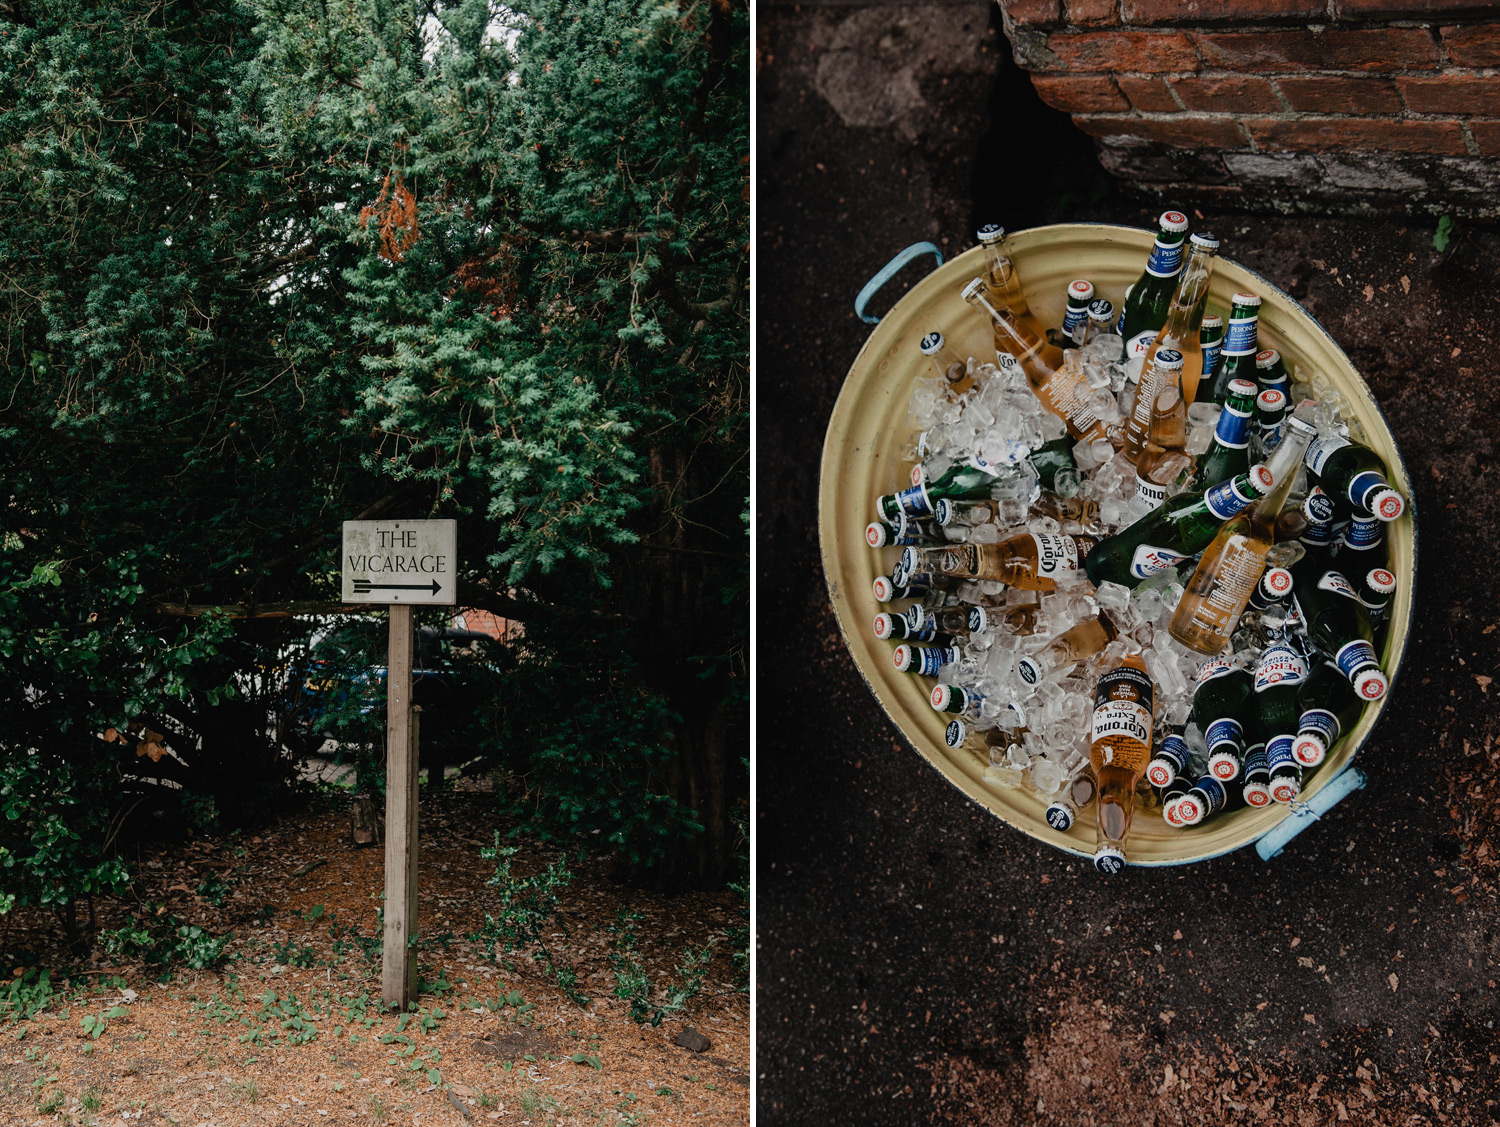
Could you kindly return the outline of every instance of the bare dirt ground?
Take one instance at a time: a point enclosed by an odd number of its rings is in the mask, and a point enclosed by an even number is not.
[[[261,834],[192,842],[147,856],[135,892],[167,913],[229,939],[226,960],[211,970],[115,965],[96,954],[93,970],[65,985],[39,1015],[0,1027],[0,1120],[5,1123],[181,1125],[319,1124],[344,1121],[399,1124],[684,1125],[743,1123],[749,1116],[748,996],[740,991],[725,938],[744,919],[732,894],[659,896],[616,882],[604,860],[568,861],[576,874],[552,929],[551,946],[574,964],[589,1003],[580,1006],[547,980],[523,950],[512,956],[514,971],[489,961],[466,937],[498,909],[497,891],[485,885],[496,863],[480,859],[487,803],[484,795],[422,795],[420,919],[423,992],[416,1013],[381,1014],[378,896],[383,886],[383,849],[353,847],[345,809],[290,816]],[[614,997],[611,926],[620,907],[639,913],[640,961],[658,988],[676,981],[684,947],[714,943],[714,956],[699,995],[657,1027],[632,1021],[627,1003]],[[5,941],[7,951],[27,947],[46,965],[64,961],[50,917],[18,910]],[[526,876],[557,860],[558,850],[522,844],[514,872]],[[116,928],[132,905],[100,902],[99,927]],[[673,1043],[690,1026],[708,1040],[700,1052]]]
[[[828,417],[848,367],[871,330],[852,314],[853,295],[899,248],[927,239],[956,254],[984,221],[1018,228],[1090,220],[1147,227],[1167,202],[1123,200],[1100,176],[1091,145],[1007,66],[993,3],[943,3],[769,4],[758,27],[758,564],[761,669],[777,669],[773,714],[762,709],[758,755],[757,1101],[761,1124],[996,1124],[1119,1127],[1214,1124],[1488,1124],[1500,1119],[1500,940],[1494,927],[1500,900],[1500,722],[1491,693],[1500,664],[1500,517],[1495,468],[1500,379],[1493,297],[1500,235],[1461,222],[1448,248],[1435,248],[1433,221],[1193,212],[1193,226],[1221,236],[1224,256],[1250,266],[1301,301],[1349,353],[1386,413],[1414,482],[1420,554],[1415,629],[1388,709],[1359,758],[1371,780],[1267,864],[1248,850],[1170,870],[1131,870],[1107,884],[1086,863],[1039,844],[969,803],[921,760],[874,702],[838,635],[817,558],[817,469]],[[881,313],[926,266],[912,265],[872,305]]]

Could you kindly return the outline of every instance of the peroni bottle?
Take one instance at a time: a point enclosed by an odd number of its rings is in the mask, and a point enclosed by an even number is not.
[[[1255,361],[1255,379],[1261,391],[1274,389],[1280,391],[1290,403],[1291,392],[1290,379],[1287,373],[1280,352],[1274,349],[1266,349],[1257,354]]]
[[[1207,767],[1210,774],[1224,782],[1232,781],[1239,775],[1245,750],[1245,729],[1254,711],[1254,677],[1246,670],[1224,659],[1216,658],[1203,663],[1199,670],[1192,705],[1191,718],[1203,733],[1209,754]]]
[[[1255,700],[1260,729],[1266,740],[1267,767],[1270,773],[1271,798],[1279,802],[1287,802],[1296,797],[1300,787],[1300,772],[1293,753],[1300,713],[1297,705],[1298,687],[1307,680],[1309,672],[1306,659],[1288,644],[1277,643],[1263,652],[1255,674]]]
[[[1202,320],[1200,330],[1200,346],[1202,353],[1202,365],[1200,375],[1200,382],[1211,382],[1221,358],[1221,352],[1224,335],[1224,318],[1218,314],[1206,314]]]
[[[1331,657],[1364,701],[1382,699],[1388,688],[1388,679],[1381,669],[1373,645],[1373,629],[1358,591],[1343,574],[1311,554],[1292,566],[1294,581],[1292,595],[1304,621],[1307,635],[1316,646]]]
[[[1300,715],[1297,734],[1292,750],[1295,758],[1304,768],[1311,769],[1321,764],[1334,744],[1357,720],[1363,710],[1364,704],[1340,669],[1333,663],[1323,662],[1299,688],[1297,702]]]
[[[1203,366],[1200,335],[1215,258],[1219,245],[1218,239],[1211,234],[1197,233],[1191,236],[1189,254],[1171,299],[1166,319],[1145,354],[1153,357],[1160,348],[1170,348],[1183,355],[1182,382],[1184,397],[1191,402],[1198,386]]]
[[[1258,349],[1258,320],[1261,298],[1251,292],[1238,292],[1232,299],[1232,308],[1221,352],[1221,364],[1210,384],[1200,384],[1195,402],[1225,402],[1230,381],[1241,378],[1256,383],[1255,357]]]
[[[1140,365],[1149,354],[1149,349],[1169,313],[1178,275],[1182,271],[1185,237],[1189,224],[1186,216],[1179,211],[1166,211],[1160,218],[1154,246],[1141,276],[1128,290],[1116,330],[1123,339],[1122,359]]]
[[[1199,461],[1192,482],[1194,489],[1223,480],[1246,470],[1249,465],[1250,426],[1256,395],[1255,384],[1245,380],[1231,381],[1227,397],[1218,419],[1212,444]]]
[[[1097,585],[1108,581],[1131,587],[1195,555],[1213,541],[1223,524],[1272,491],[1276,482],[1270,468],[1258,465],[1251,471],[1206,490],[1181,493],[1115,535],[1104,539],[1088,554],[1084,565],[1091,580]]]
[[[1139,654],[1124,655],[1120,664],[1106,671],[1097,682],[1091,730],[1090,759],[1098,785],[1096,867],[1104,873],[1118,873],[1125,865],[1124,847],[1134,812],[1137,784],[1151,756],[1154,697],[1154,686]]]
[[[1324,489],[1335,497],[1345,498],[1358,509],[1368,512],[1384,521],[1395,521],[1405,510],[1404,497],[1388,484],[1386,468],[1379,456],[1367,448],[1335,434],[1324,434],[1311,444],[1306,455],[1306,463],[1310,471],[1318,476]]]
[[[1087,337],[1088,307],[1094,296],[1094,285],[1086,279],[1078,279],[1071,282],[1067,291],[1064,319],[1056,343],[1065,349],[1081,346]]]

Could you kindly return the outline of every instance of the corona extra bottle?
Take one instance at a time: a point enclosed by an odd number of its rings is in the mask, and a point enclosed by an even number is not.
[[[1062,667],[1081,661],[1101,651],[1118,636],[1118,630],[1107,614],[1102,611],[1095,617],[1078,623],[1049,641],[1040,651],[1024,655],[1018,660],[1016,668],[1019,675],[1028,685],[1035,685]]]
[[[919,349],[929,360],[938,377],[938,383],[948,400],[957,402],[976,386],[976,381],[967,371],[967,361],[949,346],[941,332],[933,331],[925,335],[919,343]]]
[[[1070,370],[1057,368],[1046,359],[1041,342],[1030,341],[1022,335],[1015,320],[1004,315],[989,302],[982,279],[976,278],[963,288],[963,299],[987,314],[994,328],[997,347],[997,361],[1003,372],[1011,365],[1019,365],[1028,384],[1046,409],[1061,418],[1076,442],[1104,437],[1105,427],[1090,399],[1092,392],[1081,367]]]
[[[1257,352],[1258,320],[1261,298],[1254,293],[1240,292],[1233,296],[1231,312],[1221,352],[1221,364],[1211,384],[1200,384],[1195,401],[1223,403],[1227,397],[1229,384],[1233,379],[1244,379],[1256,384],[1255,356]]]
[[[1116,331],[1123,339],[1122,359],[1139,367],[1149,354],[1149,349],[1168,317],[1176,287],[1176,280],[1183,266],[1185,236],[1189,225],[1187,217],[1179,211],[1166,211],[1160,218],[1154,246],[1142,274],[1127,292]]]
[[[999,581],[1013,588],[1049,592],[1055,590],[1059,578],[1074,572],[1098,542],[1095,537],[1026,532],[1018,533],[994,543],[983,544],[965,543],[933,548],[910,547],[903,550],[902,562],[908,572],[914,574],[929,570],[960,578]]]
[[[1154,508],[1159,507],[1167,498],[1170,486],[1192,467],[1194,461],[1186,452],[1186,404],[1179,387],[1171,386],[1161,393],[1152,409],[1151,423],[1145,448],[1136,463],[1136,495]]]
[[[1228,642],[1264,570],[1266,556],[1273,545],[1275,522],[1289,495],[1297,474],[1297,468],[1316,428],[1294,415],[1288,422],[1288,433],[1268,466],[1275,483],[1270,493],[1247,511],[1224,524],[1202,556],[1170,621],[1169,632],[1179,643],[1204,654],[1218,654]]]
[[[1096,867],[1103,873],[1117,873],[1125,864],[1124,848],[1134,812],[1137,784],[1151,756],[1155,688],[1139,654],[1129,654],[1100,677],[1096,687],[1091,734],[1090,759],[1098,785]]]
[[[1097,585],[1110,581],[1133,588],[1144,580],[1186,560],[1211,543],[1223,524],[1272,491],[1276,481],[1267,466],[1257,466],[1251,471],[1206,490],[1181,493],[1119,533],[1103,540],[1087,554],[1084,566],[1091,580]]]
[[[1087,325],[1084,343],[1102,334],[1112,334],[1115,321],[1113,304],[1108,299],[1096,298],[1089,303],[1087,310]]]

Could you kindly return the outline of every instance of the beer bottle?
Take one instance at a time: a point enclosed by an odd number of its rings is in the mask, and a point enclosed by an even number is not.
[[[1305,460],[1310,471],[1317,475],[1323,488],[1336,498],[1345,498],[1358,510],[1370,513],[1384,521],[1395,521],[1405,510],[1404,497],[1388,484],[1386,468],[1377,454],[1363,446],[1336,434],[1322,434],[1309,446]]]
[[[1137,369],[1149,354],[1149,349],[1161,327],[1166,322],[1176,288],[1176,280],[1183,267],[1184,243],[1189,224],[1186,215],[1176,211],[1166,211],[1160,218],[1155,244],[1142,274],[1127,292],[1116,331],[1123,339],[1122,361],[1134,361]]]
[[[915,621],[907,615],[900,613],[881,612],[874,617],[873,631],[876,638],[883,640],[894,640],[925,644],[936,647],[947,648],[955,645],[957,640],[951,634],[939,634],[936,625],[919,616]]]
[[[1288,497],[1307,445],[1316,432],[1312,425],[1294,415],[1288,420],[1287,435],[1267,466],[1275,483],[1271,491],[1250,509],[1224,524],[1203,554],[1169,623],[1169,634],[1181,644],[1204,654],[1220,652],[1229,640],[1264,569],[1266,556],[1272,547],[1276,520]]]
[[[1031,512],[1051,517],[1061,523],[1072,521],[1085,525],[1092,523],[1097,517],[1098,502],[1079,496],[1064,497],[1048,492],[1043,492],[1031,505]]]
[[[1076,441],[1067,435],[1045,443],[1032,450],[1026,459],[1036,471],[1041,490],[1058,492],[1057,475],[1064,470],[1077,475],[1078,467],[1072,451]]]
[[[1214,658],[1202,664],[1198,672],[1190,717],[1203,733],[1209,754],[1208,773],[1224,782],[1230,782],[1239,775],[1245,748],[1245,727],[1254,708],[1255,679],[1248,671],[1222,658]]]
[[[925,598],[934,591],[929,581],[930,577],[924,576],[912,577],[917,581],[897,584],[891,576],[877,576],[871,585],[875,599],[883,603],[911,598],[916,599]]]
[[[1291,380],[1287,373],[1280,352],[1274,349],[1266,349],[1257,354],[1255,360],[1255,379],[1261,391],[1270,390],[1279,390],[1290,404]]]
[[[1384,567],[1374,567],[1366,572],[1360,590],[1360,597],[1367,610],[1373,628],[1378,628],[1386,619],[1390,601],[1396,589],[1397,583],[1394,573]]]
[[[1125,864],[1124,846],[1133,815],[1137,783],[1151,756],[1154,697],[1154,687],[1139,653],[1122,656],[1120,664],[1104,672],[1097,683],[1091,733],[1090,759],[1098,785],[1096,867],[1103,873],[1117,873]]]
[[[1178,729],[1166,735],[1155,755],[1148,764],[1146,770],[1147,780],[1158,789],[1167,787],[1175,778],[1188,772],[1191,756],[1188,744]]]
[[[1268,806],[1272,801],[1270,791],[1270,775],[1265,740],[1257,734],[1252,739],[1246,751],[1244,761],[1242,795],[1245,804],[1256,809]]]
[[[1146,357],[1154,356],[1160,348],[1168,348],[1183,354],[1183,364],[1181,377],[1184,399],[1191,401],[1196,392],[1203,366],[1200,335],[1215,258],[1219,245],[1218,239],[1211,234],[1197,233],[1191,236],[1189,254],[1171,299],[1166,319],[1146,352]],[[1147,411],[1154,400],[1154,395],[1147,403]]]
[[[1056,590],[1058,577],[1074,572],[1098,542],[1094,537],[1023,531],[994,543],[980,544],[964,543],[932,548],[903,548],[903,564],[913,573],[931,569],[943,574],[969,579],[998,581],[1014,588],[1047,592]]]
[[[1209,385],[1200,384],[1195,402],[1212,402],[1223,403],[1229,394],[1229,383],[1236,379],[1244,379],[1256,384],[1256,366],[1258,318],[1261,299],[1257,294],[1239,291],[1232,299],[1232,308],[1221,352],[1222,364]]]
[[[964,719],[971,721],[979,720],[981,707],[985,698],[983,694],[975,690],[939,682],[933,687],[929,699],[934,711],[955,714]]]
[[[1136,463],[1137,482],[1136,495],[1155,509],[1166,500],[1169,486],[1192,467],[1193,460],[1186,452],[1186,405],[1179,386],[1170,386],[1159,395],[1152,409],[1150,428],[1145,447]]]
[[[1206,314],[1202,320],[1200,330],[1200,346],[1203,359],[1200,376],[1200,382],[1211,382],[1221,359],[1221,352],[1224,335],[1224,318],[1218,314]]]
[[[1260,391],[1255,401],[1256,413],[1255,433],[1252,439],[1250,457],[1259,459],[1263,458],[1279,444],[1287,407],[1287,397],[1279,390],[1272,388]]]
[[[1067,289],[1064,320],[1055,342],[1063,349],[1079,347],[1086,341],[1088,321],[1088,307],[1094,296],[1094,285],[1085,278],[1072,281]]]
[[[1110,581],[1130,587],[1191,557],[1213,541],[1223,523],[1243,512],[1248,506],[1274,490],[1274,477],[1266,465],[1208,489],[1181,493],[1112,537],[1105,538],[1088,554],[1084,565],[1090,579],[1097,585]]]
[[[1339,538],[1339,557],[1341,565],[1352,576],[1373,567],[1386,566],[1389,562],[1388,550],[1385,542],[1383,522],[1373,515],[1356,511],[1350,517]],[[1330,517],[1329,533],[1332,540],[1332,518]]]
[[[873,548],[919,544],[927,545],[947,542],[935,523],[906,519],[903,513],[896,522],[878,520],[866,525],[866,542]]]
[[[997,515],[997,507],[991,499],[971,499],[941,498],[933,504],[935,524],[940,528],[957,527],[973,527],[991,522]]]
[[[945,743],[952,748],[958,748],[970,742],[972,737],[988,748],[1006,749],[1012,744],[1021,743],[1028,732],[1026,713],[1021,705],[1013,702],[1001,710],[993,721],[974,721],[958,718],[950,722],[945,730]],[[984,724],[982,731],[977,724]]]
[[[1211,774],[1201,777],[1191,789],[1176,799],[1173,822],[1182,827],[1198,824],[1224,808],[1228,804],[1229,793],[1221,781]]]
[[[1112,334],[1115,320],[1113,304],[1107,299],[1097,298],[1089,302],[1087,309],[1086,335],[1082,343],[1086,344],[1100,335]]]
[[[1130,462],[1137,462],[1149,437],[1150,422],[1153,409],[1159,396],[1168,389],[1182,387],[1184,359],[1181,353],[1169,347],[1161,347],[1154,352],[1151,359],[1143,368],[1130,415],[1125,421],[1122,431],[1121,451]]]
[[[1332,500],[1320,486],[1313,485],[1303,503],[1302,510],[1306,523],[1298,537],[1308,552],[1321,552],[1326,555],[1333,547],[1335,506]]]
[[[1199,461],[1192,482],[1194,488],[1221,481],[1244,472],[1249,466],[1250,421],[1253,414],[1256,395],[1255,384],[1245,380],[1233,380],[1218,419],[1212,444]]]
[[[1298,763],[1308,769],[1317,768],[1340,737],[1360,717],[1364,704],[1336,664],[1324,661],[1298,689],[1297,704],[1300,715],[1297,734],[1292,751]]]
[[[956,662],[960,656],[957,647],[930,647],[918,646],[902,643],[893,650],[893,662],[898,672],[908,672],[927,677],[936,677],[943,666]]]
[[[1003,372],[1013,365],[1019,366],[1028,384],[1046,409],[1062,419],[1075,442],[1103,437],[1105,427],[1090,399],[1092,392],[1080,368],[1060,370],[1046,360],[1041,343],[1027,340],[1020,332],[1014,319],[1002,315],[987,299],[982,279],[976,278],[963,288],[962,295],[965,300],[988,315],[994,328],[997,348],[997,363]]]
[[[1331,657],[1353,686],[1358,696],[1367,702],[1384,697],[1389,682],[1379,665],[1373,645],[1373,632],[1368,613],[1359,597],[1359,592],[1342,573],[1309,554],[1292,567],[1294,582],[1292,595],[1304,620],[1306,632],[1312,643]]]
[[[974,388],[976,381],[969,373],[966,359],[960,356],[947,344],[942,332],[932,331],[925,335],[919,343],[919,349],[930,361],[938,376],[939,385],[948,399],[956,402]]]
[[[1277,768],[1290,764],[1295,767],[1293,752],[1300,714],[1297,704],[1298,687],[1307,680],[1309,671],[1306,659],[1290,645],[1278,642],[1264,650],[1256,671],[1254,685],[1256,708],[1260,729],[1266,740],[1267,767],[1270,773],[1269,784],[1273,801],[1286,802],[1297,796],[1286,781],[1294,776],[1300,782],[1300,772],[1291,773]]]
[[[1118,636],[1118,631],[1106,612],[1100,611],[1095,618],[1083,620],[1052,639],[1038,652],[1024,655],[1017,662],[1016,669],[1022,680],[1029,685],[1035,685],[1062,667],[1081,661],[1101,651]]]
[[[1000,225],[988,224],[979,229],[977,237],[983,251],[986,264],[984,278],[986,289],[992,303],[999,308],[1004,309],[1024,323],[1030,336],[1039,341],[1045,341],[1045,328],[1029,308],[1024,290],[1015,267],[1004,247],[1005,229]]]
[[[1291,592],[1293,584],[1293,577],[1287,569],[1279,567],[1270,567],[1263,573],[1248,601],[1250,607],[1257,610],[1264,610],[1272,605],[1285,599]]]
[[[945,634],[962,638],[984,633],[990,628],[991,621],[988,609],[981,606],[959,604],[955,605],[927,608],[915,605],[907,610],[908,619],[924,628],[931,627]]]
[[[1181,800],[1191,789],[1191,783],[1185,775],[1177,775],[1170,784],[1160,790],[1158,796],[1161,801],[1162,817],[1171,826],[1179,829],[1187,827],[1178,819],[1177,811]]]
[[[897,493],[880,497],[877,502],[878,516],[884,521],[895,524],[903,514],[908,518],[920,520],[934,515],[933,505],[937,500],[945,498],[964,499],[987,497],[998,476],[998,470],[977,458],[954,463],[936,481],[923,480]]]

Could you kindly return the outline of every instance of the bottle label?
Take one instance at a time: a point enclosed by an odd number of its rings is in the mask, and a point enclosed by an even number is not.
[[[1250,412],[1237,410],[1226,404],[1220,414],[1216,425],[1215,438],[1219,445],[1232,449],[1243,449],[1249,446]]]
[[[1060,571],[1076,570],[1078,561],[1077,545],[1073,537],[1065,535],[1032,533],[1032,538],[1035,543],[1037,552],[1037,575],[1050,577]]]
[[[1310,444],[1304,456],[1304,463],[1315,474],[1321,476],[1327,462],[1331,455],[1340,449],[1352,445],[1350,441],[1336,434],[1326,434],[1318,437]]]
[[[1087,307],[1075,307],[1070,304],[1066,310],[1062,330],[1063,334],[1075,340],[1080,333],[1081,327],[1087,320]]]
[[[926,647],[909,647],[913,662],[906,671],[928,677],[935,677],[943,666],[957,660],[958,652],[956,648]]]
[[[1176,773],[1186,770],[1190,759],[1190,750],[1185,739],[1180,735],[1173,733],[1166,736],[1159,751],[1159,756],[1174,761]]]
[[[1125,357],[1135,373],[1135,381],[1139,381],[1141,371],[1151,346],[1160,330],[1159,326],[1156,328],[1143,331],[1128,339],[1125,346]]]
[[[1258,743],[1247,750],[1243,762],[1244,770],[1247,777],[1255,772],[1261,772],[1268,773],[1268,769],[1266,745],[1262,743]]]
[[[1184,242],[1168,244],[1163,242],[1158,238],[1155,242],[1146,267],[1147,272],[1156,277],[1168,278],[1176,276],[1182,268],[1184,251]]]
[[[1311,709],[1304,712],[1300,718],[1298,735],[1311,734],[1319,736],[1325,749],[1330,748],[1339,737],[1341,728],[1338,718],[1333,712],[1323,709]]]
[[[1202,356],[1203,360],[1202,378],[1211,378],[1219,360],[1222,346],[1222,340],[1203,346]]]
[[[1252,503],[1252,499],[1243,495],[1235,489],[1236,479],[1230,479],[1210,487],[1204,494],[1204,501],[1212,514],[1219,520],[1226,520],[1240,513]]]
[[[1322,575],[1316,585],[1318,589],[1339,594],[1359,601],[1359,593],[1343,574],[1329,569]]]
[[[1365,471],[1355,475],[1348,488],[1348,493],[1350,500],[1364,510],[1369,511],[1372,507],[1367,501],[1371,492],[1377,488],[1386,486],[1387,483],[1382,475],[1374,471]]]
[[[1306,659],[1285,645],[1275,645],[1267,649],[1263,654],[1256,675],[1254,690],[1258,693],[1280,684],[1296,685],[1307,679],[1309,671]]]
[[[1288,765],[1293,766],[1297,765],[1293,750],[1295,736],[1291,734],[1281,734],[1271,738],[1268,742],[1266,751],[1268,768],[1273,772],[1279,767]]]
[[[1136,484],[1136,495],[1150,505],[1153,509],[1159,507],[1167,498],[1167,486],[1157,484],[1144,477],[1138,477]]]
[[[1209,754],[1217,752],[1223,745],[1232,745],[1236,752],[1243,747],[1243,729],[1239,721],[1232,718],[1222,718],[1209,725],[1205,738]]]
[[[1200,666],[1196,675],[1196,682],[1200,685],[1208,681],[1232,672],[1236,667],[1233,663],[1223,657],[1215,657],[1204,661]]]
[[[1378,668],[1378,663],[1372,643],[1361,639],[1357,639],[1347,643],[1334,655],[1336,664],[1346,677],[1352,678],[1354,674],[1366,668],[1374,667]]]
[[[1001,473],[1000,467],[992,464],[975,454],[966,460],[965,464],[992,477],[999,477]]]
[[[1222,346],[1222,353],[1226,356],[1242,356],[1258,352],[1257,339],[1258,315],[1247,318],[1232,318],[1228,323]]]
[[[1194,788],[1205,796],[1206,803],[1205,818],[1223,808],[1227,801],[1227,791],[1219,780],[1211,775],[1206,775],[1198,780]]]
[[[1121,666],[1110,670],[1101,676],[1096,687],[1091,725],[1091,761],[1096,768],[1113,765],[1133,771],[1143,771],[1151,757],[1152,709],[1155,690],[1152,680],[1144,671],[1130,666]]]
[[[1353,517],[1343,532],[1342,540],[1345,547],[1358,551],[1373,548],[1381,542],[1383,534],[1379,520],[1375,518]]]
[[[1148,544],[1141,544],[1136,548],[1129,567],[1130,574],[1137,579],[1145,579],[1175,566],[1190,557],[1173,550]]]
[[[1136,701],[1107,700],[1094,709],[1091,735],[1093,742],[1098,743],[1110,737],[1126,737],[1143,745],[1148,745],[1151,737],[1151,711]],[[1114,763],[1114,757],[1110,755],[1110,749],[1105,749],[1105,764]]]
[[[932,505],[927,492],[925,484],[917,484],[895,494],[897,504],[901,512],[907,517],[920,519],[932,515]]]

